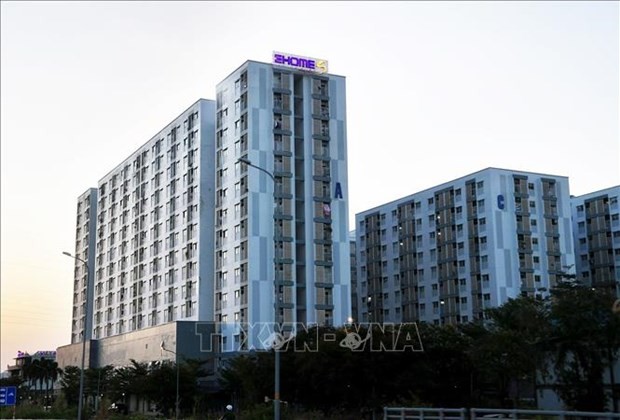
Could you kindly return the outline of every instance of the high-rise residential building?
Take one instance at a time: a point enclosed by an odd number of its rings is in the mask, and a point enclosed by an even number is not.
[[[423,321],[437,323],[457,323],[483,319],[484,309],[501,305],[509,299],[522,295],[545,295],[575,264],[571,227],[571,204],[567,177],[489,168],[360,213],[356,215],[358,302],[361,322],[400,322]]]
[[[620,185],[610,188],[571,198],[573,229],[576,258],[576,275],[578,279],[594,287],[607,287],[620,294],[620,189]]]
[[[100,180],[97,187],[79,197],[75,255],[86,263],[76,260],[72,345],[59,348],[60,367],[79,363],[85,329],[87,366],[126,363],[128,359],[149,360],[161,358],[160,345],[183,357],[198,357],[216,348],[228,351],[271,347],[259,325],[277,322],[292,331],[299,325],[344,324],[351,315],[350,264],[348,222],[345,78],[327,73],[326,61],[274,53],[272,64],[247,61],[216,87],[217,102],[200,99]]]
[[[97,201],[97,188],[91,188],[78,198],[76,224],[75,251],[75,258],[74,276],[72,321],[71,332],[71,343],[78,343],[84,339],[89,340],[92,335],[93,283],[95,266],[94,262],[95,258]]]
[[[143,359],[160,357],[160,342],[166,337],[168,348],[176,348],[178,332],[191,327],[186,324],[177,327],[175,321],[213,321],[214,184],[215,162],[214,146],[215,124],[215,101],[200,99],[181,114],[99,181],[98,188],[89,190],[78,199],[75,255],[84,260],[85,264],[76,259],[75,272],[72,343],[82,342],[84,324],[88,343],[87,365],[115,364],[132,358]],[[59,348],[59,365],[78,364],[80,348]],[[91,281],[90,296],[86,299],[86,279]],[[164,326],[144,333],[147,328]],[[113,338],[134,333],[120,340]],[[86,267],[90,268],[91,276],[86,276]]]
[[[297,323],[322,325],[343,324],[350,316],[350,266],[348,224],[345,78],[324,72],[326,67],[300,70],[298,63],[309,63],[305,59],[275,53],[274,64],[247,61],[217,85],[216,148],[215,319],[223,324],[223,345],[224,349],[262,348],[265,338],[257,324],[278,322],[289,326]],[[252,167],[238,159],[249,161]]]

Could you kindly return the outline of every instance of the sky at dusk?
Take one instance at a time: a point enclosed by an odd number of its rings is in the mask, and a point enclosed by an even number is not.
[[[231,2],[70,2],[4,2],[0,3],[1,189],[1,258],[0,371],[12,363],[17,351],[53,350],[70,342],[74,261],[61,254],[74,251],[76,204],[79,196],[199,98],[215,99],[215,85],[248,59],[269,62],[274,50],[327,59],[330,72],[347,77],[348,184],[349,221],[352,228],[356,213],[488,167],[494,167],[569,176],[571,194],[579,195],[620,184],[619,95],[619,3],[610,1],[480,2]]]

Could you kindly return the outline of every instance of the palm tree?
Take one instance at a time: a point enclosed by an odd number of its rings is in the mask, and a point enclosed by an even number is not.
[[[148,363],[142,362],[138,362],[134,359],[130,359],[131,364],[128,368],[131,375],[129,385],[130,394],[135,395],[139,404],[144,404],[144,400],[148,394],[148,388],[147,390],[148,383],[149,367]]]
[[[42,389],[42,383],[44,375],[44,370],[41,365],[41,361],[37,359],[34,359],[24,367],[23,373],[24,377],[28,382],[29,391],[34,393],[36,397],[37,393],[37,383],[41,384],[39,389]]]
[[[51,403],[49,392],[51,388],[57,379],[60,372],[57,362],[51,359],[46,359],[44,358],[39,361],[39,365],[42,370],[42,378],[38,379],[42,382],[45,381],[46,389],[45,388],[46,400],[46,405]]]

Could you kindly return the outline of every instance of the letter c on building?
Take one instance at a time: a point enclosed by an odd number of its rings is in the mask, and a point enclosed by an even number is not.
[[[505,201],[504,196],[500,194],[500,195],[497,196],[497,205],[500,210],[503,210],[505,207]]]

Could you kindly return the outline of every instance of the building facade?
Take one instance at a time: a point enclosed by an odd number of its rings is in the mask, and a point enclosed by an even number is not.
[[[73,328],[72,343],[81,341],[81,327],[90,321],[93,329],[87,328],[86,338],[100,339],[160,325],[178,320],[213,320],[213,260],[214,120],[215,102],[200,99],[98,182],[98,189],[91,189],[78,199],[76,255],[88,264],[76,260]],[[84,271],[87,266],[91,268],[92,317],[83,316],[86,276]]]
[[[88,340],[92,337],[93,297],[93,287],[95,264],[97,201],[97,188],[91,188],[78,198],[76,222],[75,257],[73,299],[71,338],[71,343],[79,343],[84,339]]]
[[[350,273],[348,227],[345,81],[341,76],[297,70],[270,64],[247,61],[217,86],[216,149],[216,216],[215,319],[223,324],[223,346],[229,349],[262,348],[265,336],[255,329],[250,335],[248,330],[260,323],[343,324],[350,316]],[[239,159],[251,162],[255,167],[242,163]]]
[[[354,230],[349,233],[350,237],[350,247],[351,269],[351,318],[348,322],[359,322],[359,317],[360,319],[358,304],[359,300],[357,288],[358,284],[357,279],[357,251],[356,234]]]
[[[571,198],[571,203],[576,260],[576,274],[578,279],[594,287],[608,287],[620,296],[620,225],[620,185],[610,188]]]
[[[572,238],[569,187],[568,179],[563,177],[493,168],[489,168],[360,213],[356,215],[358,303],[361,322],[400,322],[423,321],[435,323],[458,323],[484,319],[484,309],[499,306],[510,298],[522,295],[545,295],[575,262]]]
[[[306,325],[341,325],[351,317],[350,263],[348,219],[345,79],[335,75],[288,66],[248,61],[216,86],[217,101],[200,99],[100,180],[97,187],[79,197],[75,255],[85,262],[76,261],[72,344],[59,348],[62,364],[75,362],[83,350],[76,344],[91,338],[99,343],[88,343],[88,361],[93,363],[121,359],[117,336],[126,337],[127,343],[143,341],[150,350],[133,350],[122,354],[151,354],[157,336],[167,337],[167,347],[183,353],[168,324],[184,322],[183,331],[187,331],[187,322],[210,323],[207,329],[220,335],[216,350],[232,351],[272,346],[256,325],[278,323],[293,331],[299,323]]]

